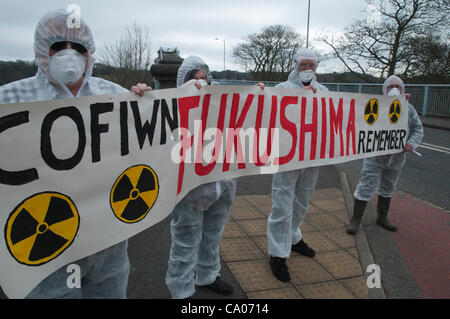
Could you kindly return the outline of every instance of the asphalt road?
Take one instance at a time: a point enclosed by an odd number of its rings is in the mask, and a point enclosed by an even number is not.
[[[399,188],[404,191],[445,209],[450,210],[450,150],[450,131],[446,131],[432,128],[424,128],[424,137],[420,147],[416,150],[421,153],[423,157],[413,156],[409,156],[407,164],[405,167]]]

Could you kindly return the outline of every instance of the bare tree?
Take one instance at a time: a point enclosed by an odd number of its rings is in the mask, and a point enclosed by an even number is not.
[[[340,37],[322,36],[321,40],[332,48],[335,54],[348,70],[357,74],[363,74],[364,79],[369,80],[369,75],[375,75],[384,78],[395,73],[401,76],[408,76],[411,69],[415,50],[411,49],[412,40],[420,36],[433,37],[439,37],[450,24],[448,17],[450,6],[448,0],[364,0],[373,10],[372,14],[378,15],[378,22],[371,19],[358,19],[344,29],[344,34]]]
[[[441,38],[422,36],[410,39],[410,43],[409,46],[411,50],[412,59],[409,61],[408,76],[417,79],[421,79],[426,81],[429,83],[447,83],[450,79],[450,35]]]
[[[125,33],[118,42],[111,44],[107,44],[99,62],[110,68],[111,72],[108,79],[121,85],[128,88],[137,83],[152,83],[150,69],[152,62],[150,37],[148,28],[138,24],[137,22],[134,22],[126,28]]]
[[[305,44],[304,38],[292,28],[288,26],[279,25],[265,26],[260,33],[254,33],[247,35],[243,40],[245,42],[240,44],[233,49],[233,55],[237,63],[243,65],[246,71],[250,71],[254,73],[255,78],[262,80],[277,80],[285,78],[290,71],[294,64],[295,53]]]

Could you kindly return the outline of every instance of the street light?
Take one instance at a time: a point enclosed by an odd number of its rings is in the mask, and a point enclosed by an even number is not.
[[[225,43],[226,43],[225,39],[220,39],[216,37],[215,40],[223,41],[224,47],[223,57],[224,61],[224,71],[226,70],[225,65]]]
[[[310,0],[308,0],[308,11],[307,26],[307,37],[306,48],[308,48],[309,40],[309,32],[310,16]]]

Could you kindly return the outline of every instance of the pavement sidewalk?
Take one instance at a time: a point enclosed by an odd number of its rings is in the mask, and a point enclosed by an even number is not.
[[[428,127],[433,128],[450,131],[450,117],[443,117],[427,116],[423,116],[419,115],[420,118],[424,127]]]
[[[367,244],[359,241],[365,241],[363,236],[354,237],[345,233],[345,226],[349,221],[347,197],[342,189],[346,177],[340,176],[333,166],[321,168],[321,175],[323,180],[312,196],[309,210],[305,221],[301,227],[304,239],[316,252],[316,256],[312,258],[304,257],[293,252],[287,262],[291,276],[291,281],[287,283],[279,282],[270,271],[266,236],[267,218],[270,213],[272,202],[269,194],[253,195],[238,195],[233,208],[231,218],[226,227],[221,247],[221,255],[225,263],[249,299],[353,299],[384,298],[383,290],[375,288],[370,293],[366,283],[367,277],[366,269],[368,264],[372,263]]]
[[[244,177],[239,179],[236,199],[230,219],[226,226],[221,246],[222,277],[235,288],[231,296],[224,297],[204,288],[198,287],[193,299],[244,299],[248,298],[267,299],[312,299],[316,298],[351,299],[385,298],[382,288],[367,289],[367,266],[374,263],[362,229],[354,236],[349,235],[344,231],[349,217],[349,209],[352,205],[352,200],[344,174],[339,173],[335,166],[324,166],[321,170],[316,189],[311,199],[310,209],[302,228],[305,241],[316,251],[316,256],[312,258],[292,254],[287,263],[292,279],[289,283],[280,282],[271,273],[267,248],[266,226],[272,203],[270,198],[271,175],[264,175]],[[169,218],[129,240],[129,251],[132,268],[128,291],[128,298],[171,298],[164,281],[170,245]]]

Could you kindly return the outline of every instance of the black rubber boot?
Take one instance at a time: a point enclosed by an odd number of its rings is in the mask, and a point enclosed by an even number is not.
[[[346,232],[353,235],[356,234],[358,228],[360,223],[366,206],[368,202],[366,201],[359,200],[355,198],[354,201],[353,214],[351,218],[350,224],[348,226],[346,230]]]
[[[398,227],[394,225],[391,224],[387,217],[389,209],[391,198],[379,196],[378,194],[377,213],[378,217],[377,218],[376,223],[380,226],[390,231],[397,231]]]

